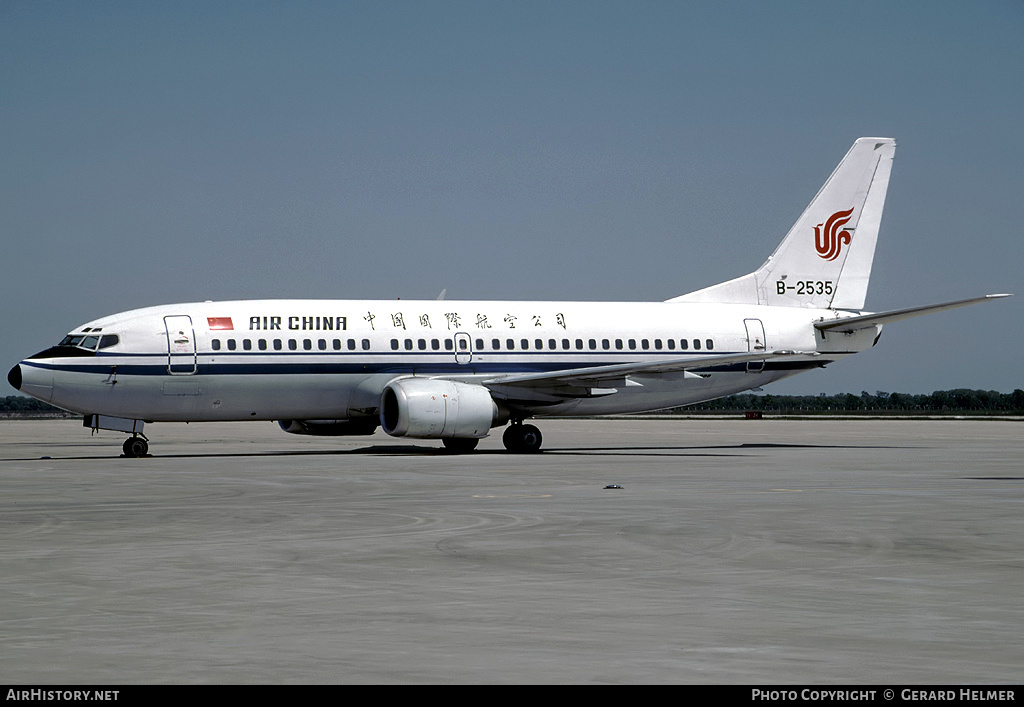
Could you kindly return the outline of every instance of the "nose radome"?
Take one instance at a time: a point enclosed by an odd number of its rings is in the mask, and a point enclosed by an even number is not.
[[[9,372],[7,378],[11,386],[20,391],[22,383],[22,374],[20,364],[13,367]]]

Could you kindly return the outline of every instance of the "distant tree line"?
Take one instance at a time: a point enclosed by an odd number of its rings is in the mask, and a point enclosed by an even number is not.
[[[21,396],[12,395],[0,398],[0,412],[45,412],[60,413],[64,411],[37,399]]]
[[[879,391],[873,394],[864,391],[857,395],[851,393],[813,396],[792,396],[740,394],[674,410],[681,412],[732,412],[755,411],[782,413],[837,413],[972,414],[1001,414],[1024,415],[1024,390],[1017,389],[1010,393],[980,390],[955,389],[923,394],[891,393]]]

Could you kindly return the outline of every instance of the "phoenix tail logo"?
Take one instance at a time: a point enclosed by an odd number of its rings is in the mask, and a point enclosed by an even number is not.
[[[850,244],[852,237],[851,233],[840,230],[850,220],[854,209],[851,209],[834,213],[823,223],[814,227],[816,251],[821,258],[830,261],[835,260],[840,254],[842,247]]]

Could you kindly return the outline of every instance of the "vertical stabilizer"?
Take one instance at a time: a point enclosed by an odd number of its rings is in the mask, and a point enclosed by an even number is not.
[[[756,271],[745,276],[674,298],[668,301],[711,302],[861,310],[864,305],[896,143],[890,138],[859,138],[768,260]]]

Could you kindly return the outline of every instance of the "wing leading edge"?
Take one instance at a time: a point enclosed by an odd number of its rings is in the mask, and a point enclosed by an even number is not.
[[[631,376],[655,376],[665,374],[685,372],[748,362],[815,357],[820,356],[818,352],[800,352],[784,350],[777,351],[709,356],[691,356],[664,361],[617,364],[543,372],[498,376],[482,380],[481,384],[489,388],[515,387],[537,389],[544,389],[564,387],[585,389],[600,388],[615,392],[604,387],[612,384],[627,385],[626,379]]]
[[[776,350],[769,352],[756,352],[710,356],[693,355],[664,361],[616,364],[542,372],[513,374],[491,377],[478,381],[500,398],[514,397],[514,390],[541,392],[563,398],[597,397],[617,392],[616,388],[642,384],[628,379],[634,376],[657,376],[752,362],[790,360],[809,360],[823,355],[817,351]],[[893,322],[1011,296],[1007,294],[995,294],[951,302],[815,322],[813,326],[824,334],[830,332],[851,332]]]

